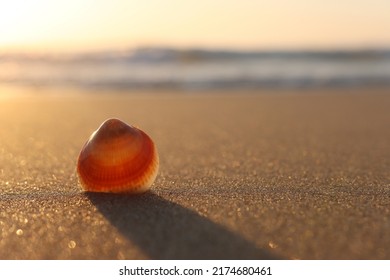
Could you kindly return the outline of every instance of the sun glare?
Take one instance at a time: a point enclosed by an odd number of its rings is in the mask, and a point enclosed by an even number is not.
[[[76,1],[61,1],[39,0],[26,1],[18,0],[9,1],[7,0],[0,0],[0,48],[26,47],[31,48],[41,48],[46,46],[51,47],[52,45],[71,44],[72,40],[70,34],[73,33],[76,39],[78,36],[77,24],[83,19],[88,20],[88,10],[92,4],[92,1],[84,1],[82,5],[78,5]]]
[[[24,5],[22,1],[0,1],[0,44],[5,44],[5,45],[9,44],[16,43],[21,40],[20,35],[20,31],[24,29],[24,24],[25,20],[29,21],[28,10],[28,6]]]

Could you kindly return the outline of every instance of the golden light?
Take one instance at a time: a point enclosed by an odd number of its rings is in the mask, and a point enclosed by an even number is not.
[[[176,0],[113,0],[109,1],[87,0],[0,0],[0,50],[7,48],[16,48],[61,50],[70,49],[96,49],[139,46],[140,45],[164,45],[198,47],[286,48],[293,47],[325,47],[377,45],[390,45],[390,20],[388,16],[390,2],[378,0],[334,1],[322,1],[302,0],[294,1],[226,0],[202,1],[190,0],[186,1]]]

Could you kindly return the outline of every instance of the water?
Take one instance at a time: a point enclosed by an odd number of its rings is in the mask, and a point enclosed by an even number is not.
[[[274,51],[232,51],[195,49],[183,50],[163,48],[143,48],[127,51],[88,53],[68,55],[0,54],[0,85],[15,85],[48,87],[52,86],[101,89],[167,88],[190,89],[218,89],[255,88],[278,88],[377,86],[390,86],[390,50],[336,51]]]

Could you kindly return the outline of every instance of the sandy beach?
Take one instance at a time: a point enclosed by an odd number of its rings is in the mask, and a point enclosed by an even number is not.
[[[235,92],[179,92],[55,93],[37,91],[27,95],[0,95],[0,259],[390,259],[390,96],[387,89],[340,89],[336,90],[286,90]],[[150,192],[138,196],[86,193],[79,186],[75,170],[79,151],[92,132],[106,119],[115,117],[141,128],[155,140],[160,156],[160,172]]]

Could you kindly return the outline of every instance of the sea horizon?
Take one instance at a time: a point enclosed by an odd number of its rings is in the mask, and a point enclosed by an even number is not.
[[[173,47],[138,47],[125,50],[83,51],[70,53],[4,52],[0,52],[0,86],[68,87],[84,89],[155,89],[207,90],[215,89],[296,88],[390,86],[390,48],[334,49],[309,49],[305,50],[289,49],[247,50],[228,48],[174,48]]]

